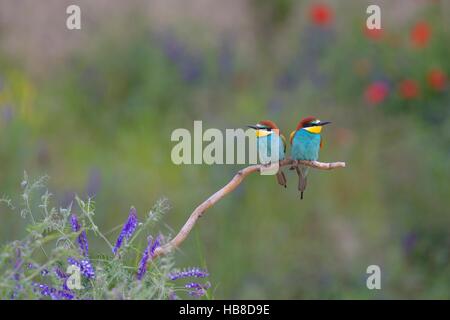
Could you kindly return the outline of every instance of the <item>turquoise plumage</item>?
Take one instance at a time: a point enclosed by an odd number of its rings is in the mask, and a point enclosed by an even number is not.
[[[259,160],[261,164],[268,165],[271,163],[283,160],[285,159],[286,144],[285,141],[284,136],[280,133],[278,128],[275,123],[269,120],[264,120],[254,125],[248,126],[256,130],[257,144],[257,148],[258,152]],[[280,168],[276,174],[276,177],[279,184],[285,187],[287,186],[286,178],[283,172]],[[276,150],[272,150],[273,147]]]
[[[291,153],[292,159],[298,160],[302,160],[317,161],[319,157],[319,154],[321,138],[320,134],[312,133],[303,128],[296,132],[292,140],[292,148]]]
[[[317,161],[319,157],[319,152],[322,145],[321,130],[323,126],[331,122],[323,122],[313,117],[308,117],[301,120],[295,131],[291,133],[290,141],[291,143],[291,158],[294,160],[298,160]],[[303,199],[303,194],[306,188],[307,183],[308,167],[301,165],[295,166],[295,168],[299,177],[299,181],[298,188],[301,193],[301,199]]]
[[[273,142],[273,147],[277,150],[278,148],[278,155],[275,154],[273,160],[276,161],[285,160],[285,148],[284,143],[281,137],[275,133],[265,136],[257,138],[257,145],[259,158],[261,164],[267,164],[271,163],[272,151],[272,139],[277,139],[277,141]]]

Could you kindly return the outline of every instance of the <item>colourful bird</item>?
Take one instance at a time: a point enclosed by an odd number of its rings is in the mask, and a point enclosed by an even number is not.
[[[257,144],[259,158],[261,163],[267,165],[271,163],[272,153],[272,138],[278,139],[274,144],[278,149],[278,157],[275,153],[274,157],[279,161],[285,159],[286,145],[286,140],[275,123],[269,120],[264,120],[259,122],[255,125],[247,126],[256,130]],[[277,173],[276,176],[278,183],[286,188],[287,181],[283,171],[280,168]]]
[[[290,134],[291,154],[291,158],[294,160],[300,160],[317,161],[319,157],[319,151],[323,144],[323,142],[320,134],[323,126],[332,123],[327,121],[324,122],[314,117],[306,117],[300,121],[295,131]],[[303,194],[306,188],[307,182],[308,167],[300,165],[296,165],[295,168],[299,177],[299,181],[298,188],[301,193],[301,199],[303,199]]]

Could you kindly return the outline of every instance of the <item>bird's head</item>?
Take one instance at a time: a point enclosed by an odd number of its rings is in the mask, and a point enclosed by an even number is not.
[[[290,138],[291,144],[294,135],[297,131],[302,129],[315,134],[320,134],[323,126],[332,123],[328,121],[322,121],[314,117],[308,116],[310,117],[303,118],[298,124],[295,131],[291,132]]]
[[[279,129],[277,125],[272,121],[268,120],[263,120],[254,125],[249,125],[247,126],[256,130],[256,134],[257,138],[267,136],[274,133],[274,132],[279,134]]]

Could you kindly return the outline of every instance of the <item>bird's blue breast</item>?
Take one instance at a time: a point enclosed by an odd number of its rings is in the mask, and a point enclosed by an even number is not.
[[[299,129],[295,134],[292,141],[292,149],[291,151],[292,159],[297,160],[306,160],[313,161],[318,160],[320,147],[320,143],[321,139],[320,134],[311,133],[303,129]]]
[[[277,154],[276,152],[274,155],[275,158],[272,160],[279,161],[285,159],[284,145],[283,141],[279,135],[272,133],[272,134],[262,137],[257,138],[258,146],[258,151],[260,162],[264,164],[267,164],[271,162],[272,153],[272,137],[277,138],[273,145],[278,151],[278,158],[276,158]]]

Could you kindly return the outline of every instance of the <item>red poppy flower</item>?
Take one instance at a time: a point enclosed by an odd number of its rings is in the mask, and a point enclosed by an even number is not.
[[[310,11],[310,18],[311,20],[314,24],[323,26],[327,25],[332,22],[333,17],[333,13],[331,9],[328,5],[322,4],[315,4],[311,6]]]
[[[446,84],[447,78],[444,72],[443,72],[439,69],[432,69],[428,74],[428,78],[427,76],[428,83],[434,90],[441,91],[445,88]]]
[[[431,28],[427,22],[418,22],[413,28],[411,32],[411,40],[414,46],[421,48],[426,46],[428,43],[431,36]]]
[[[380,40],[384,34],[383,29],[370,29],[365,26],[364,32],[366,36],[367,37],[373,40]]]
[[[378,82],[374,82],[367,87],[365,91],[365,98],[369,103],[374,104],[378,104],[384,101],[389,93],[389,89],[385,82],[380,81],[376,81]]]
[[[402,98],[407,99],[412,99],[416,98],[419,94],[419,87],[416,81],[410,79],[406,79],[401,82],[399,86],[399,93]]]

